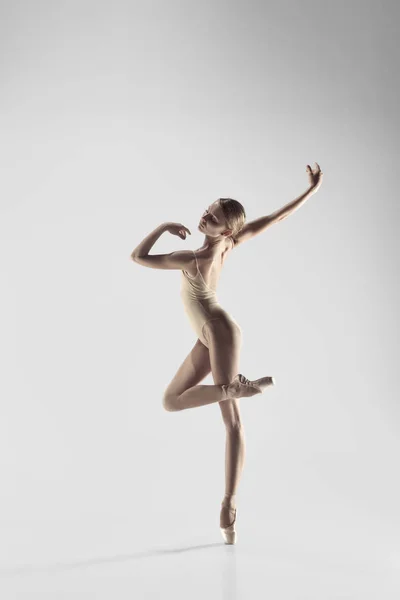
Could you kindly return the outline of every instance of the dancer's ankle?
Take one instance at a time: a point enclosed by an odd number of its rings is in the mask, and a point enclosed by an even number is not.
[[[220,400],[228,400],[232,398],[231,390],[228,388],[230,388],[230,384],[224,384],[220,387],[222,387],[223,394],[222,392],[222,399]]]
[[[236,506],[236,494],[232,495],[225,495],[222,502],[222,506],[224,507],[231,508],[235,508]]]

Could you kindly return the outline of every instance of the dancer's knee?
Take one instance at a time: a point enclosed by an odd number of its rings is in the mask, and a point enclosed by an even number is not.
[[[230,432],[243,432],[243,425],[240,411],[239,406],[237,400],[219,402],[219,406],[221,411],[222,417],[226,430]]]
[[[180,410],[178,401],[178,397],[175,395],[168,394],[164,394],[162,404],[164,409],[169,412],[175,412],[179,410]]]

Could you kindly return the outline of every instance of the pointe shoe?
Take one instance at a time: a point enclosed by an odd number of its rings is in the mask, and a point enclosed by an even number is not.
[[[223,538],[225,542],[225,544],[235,544],[237,540],[237,533],[235,527],[237,513],[237,509],[235,507],[235,516],[233,521],[228,527],[224,528],[220,527],[220,530]]]
[[[253,384],[257,385],[263,392],[265,388],[272,386],[275,386],[275,378],[271,376],[267,376],[253,381]]]
[[[265,377],[252,381],[251,381],[246,378],[241,374],[237,374],[229,385],[227,392],[231,398],[247,397],[262,393],[266,387],[276,384],[273,377]]]

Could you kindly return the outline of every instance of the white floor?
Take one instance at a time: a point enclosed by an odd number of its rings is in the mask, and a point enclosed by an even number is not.
[[[104,599],[108,598],[129,599],[189,598],[193,600],[208,598],[228,600],[268,598],[275,600],[319,599],[396,600],[400,599],[400,551],[396,554],[393,550],[399,540],[376,521],[363,524],[360,520],[338,523],[335,517],[325,520],[295,520],[289,516],[284,522],[275,520],[270,513],[257,528],[254,511],[242,503],[238,512],[237,524],[238,540],[235,546],[225,546],[219,532],[218,513],[210,516],[208,509],[194,518],[188,511],[164,512],[162,505],[153,509],[153,525],[146,519],[123,517],[86,517],[80,521],[62,522],[55,521],[2,523],[2,549],[4,553],[0,573],[0,597],[4,600]]]

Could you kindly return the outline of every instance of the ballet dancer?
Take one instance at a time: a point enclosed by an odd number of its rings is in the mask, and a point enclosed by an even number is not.
[[[148,254],[158,238],[166,231],[184,240],[191,231],[182,224],[169,222],[163,223],[147,236],[133,251],[130,258],[136,263],[149,268],[180,270],[182,274],[180,295],[189,321],[198,339],[163,393],[163,408],[168,411],[178,411],[215,403],[219,404],[226,430],[225,463],[225,495],[221,504],[220,521],[220,531],[226,544],[236,544],[236,497],[245,457],[245,439],[239,406],[239,398],[261,394],[266,388],[275,385],[274,377],[267,376],[251,381],[238,371],[242,336],[239,324],[221,305],[217,299],[216,290],[222,267],[230,251],[264,231],[273,224],[286,218],[300,207],[312,195],[319,189],[324,175],[316,162],[314,170],[307,164],[308,189],[294,200],[271,214],[246,223],[246,213],[241,203],[231,198],[220,198],[205,209],[197,227],[205,236],[203,244],[198,250],[180,250],[160,255]],[[215,385],[201,385],[200,382],[211,372]]]

